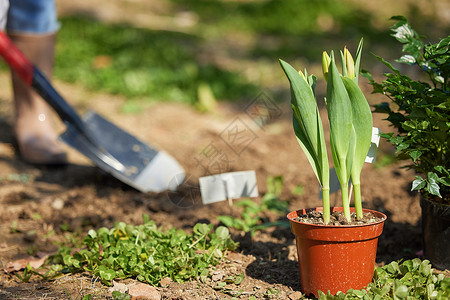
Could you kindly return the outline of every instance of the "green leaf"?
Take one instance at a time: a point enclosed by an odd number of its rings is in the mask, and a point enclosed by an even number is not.
[[[359,290],[353,290],[353,294],[357,297],[361,299],[362,298],[364,297],[365,293],[363,291]]]
[[[207,224],[201,223],[197,223],[194,227],[193,229],[195,233],[202,235],[204,235],[208,234],[211,230],[211,226],[210,226]]]
[[[399,59],[398,58],[397,62],[411,64],[411,65],[415,63],[416,63],[416,59],[411,55],[404,55]]]
[[[115,277],[115,271],[113,269],[109,269],[100,273],[101,278],[106,281],[110,281],[114,279]]]
[[[122,293],[118,291],[113,291],[112,294],[113,299],[116,300],[128,300],[130,299],[130,295],[126,294],[127,293]]]
[[[420,262],[419,268],[419,272],[424,275],[427,276],[432,275],[432,270],[431,266],[430,261],[426,260],[424,260]]]
[[[93,239],[95,239],[97,236],[97,232],[94,230],[92,229],[88,231],[88,236],[89,236]]]
[[[294,131],[301,147],[308,159],[321,185],[329,187],[329,168],[326,148],[322,124],[313,90],[306,80],[291,66],[282,60],[279,61],[290,83],[291,89],[291,103],[293,111],[293,121]]]
[[[298,142],[311,165],[316,176],[321,186],[325,187],[329,185],[329,174],[328,176],[324,173],[325,168],[329,168],[328,161],[323,160],[319,159],[320,154],[325,152],[321,152],[327,149],[314,149],[312,145],[308,143],[308,139],[305,133],[302,129],[298,120],[294,113],[293,120],[293,126]],[[320,140],[324,141],[324,137],[320,137]],[[314,152],[317,151],[317,154]]]
[[[439,178],[437,181],[443,185],[448,186],[450,186],[450,177],[442,177],[444,178]]]
[[[437,182],[434,178],[429,178],[428,177],[427,182],[428,180],[427,187],[428,192],[432,194],[440,197],[441,199],[442,197],[440,193],[440,188]]]
[[[426,185],[427,182],[422,178],[418,176],[416,176],[416,180],[414,180],[412,184],[412,188],[411,191],[418,190],[419,190],[423,189]]]
[[[422,151],[418,150],[413,150],[415,151],[411,151],[409,154],[411,158],[412,158],[414,162],[417,161],[418,158],[422,155]]]
[[[391,288],[391,286],[389,284],[385,284],[380,291],[379,295],[382,296],[387,295],[389,292]]]
[[[235,205],[239,207],[256,208],[258,208],[259,207],[257,203],[248,198],[246,198],[242,200],[237,202],[236,203]]]
[[[396,297],[402,299],[406,298],[409,294],[408,287],[405,285],[400,285],[396,287],[394,292]]]
[[[302,196],[304,193],[304,187],[301,185],[297,185],[292,191],[292,193],[297,195]]]
[[[381,57],[374,54],[374,56],[390,69],[396,73],[396,74],[400,74],[400,71],[393,66],[392,64],[385,60]]]
[[[223,282],[219,281],[219,283],[218,281],[214,287],[212,287],[216,290],[220,290],[222,289],[226,286],[226,282]]]
[[[215,248],[212,254],[215,256],[213,257],[220,258],[224,255],[223,254],[222,251],[220,249],[216,248],[216,250]]]
[[[230,236],[228,228],[227,228],[223,226],[219,226],[216,230],[216,234],[218,239],[224,240],[228,238]]]
[[[279,176],[269,176],[267,179],[267,192],[278,196],[280,195],[282,191],[283,182],[283,178],[280,174]]]
[[[386,270],[388,272],[392,274],[396,274],[400,272],[399,266],[397,262],[395,261],[391,262],[391,263],[387,265]]]
[[[328,74],[327,95],[327,105],[328,117],[330,125],[330,139],[331,149],[335,170],[341,186],[342,194],[342,205],[344,209],[344,214],[347,220],[350,220],[350,210],[348,196],[348,182],[350,177],[352,165],[354,160],[353,158],[355,146],[356,133],[353,125],[352,108],[351,102],[343,81],[337,69],[334,58],[333,52],[331,55],[331,61]]]
[[[233,226],[234,224],[234,218],[230,216],[217,216],[217,219],[225,225],[225,226],[230,227],[235,227]]]
[[[335,64],[334,55],[332,54],[329,70],[327,89],[327,104],[328,116],[330,124],[330,137],[331,135],[335,154],[338,161],[335,161],[335,167],[341,184],[347,184],[350,174],[350,172],[345,168],[346,164],[345,161],[348,152],[352,129],[352,110],[350,98]]]
[[[372,130],[373,122],[370,107],[362,91],[354,81],[346,77],[342,77],[343,82],[351,103],[352,115],[357,117],[353,118],[353,126],[355,134],[355,145],[351,170],[352,180],[353,183],[359,183],[359,179],[361,171],[371,144]]]
[[[403,43],[407,43],[413,39],[414,39],[415,35],[415,31],[411,28],[407,22],[403,21],[398,23],[392,27],[392,31],[395,32],[391,35],[394,36],[399,42]]]
[[[236,278],[236,281],[235,279],[234,284],[239,285],[242,283],[245,278],[245,274],[244,273],[240,273]]]
[[[354,66],[355,72],[355,78],[353,79],[356,84],[358,84],[359,75],[360,71],[360,67],[363,44],[363,38],[361,38],[360,42],[359,42],[356,54],[355,67]]]

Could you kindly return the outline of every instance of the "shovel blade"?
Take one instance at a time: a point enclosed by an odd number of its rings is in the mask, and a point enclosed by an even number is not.
[[[69,124],[67,124],[67,130],[59,137],[66,143],[90,159],[96,166],[120,180],[142,192],[161,192],[167,190],[176,190],[178,182],[182,182],[185,176],[185,172],[176,160],[165,152],[156,149],[149,146],[107,120],[93,111],[88,111],[83,118],[84,123],[96,141],[96,145],[92,145],[79,131]],[[108,153],[125,166],[125,170],[121,171],[107,163],[98,156],[98,150]],[[179,180],[172,180],[175,178]]]

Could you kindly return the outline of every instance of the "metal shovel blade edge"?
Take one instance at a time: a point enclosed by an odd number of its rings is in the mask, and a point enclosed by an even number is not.
[[[161,192],[167,190],[175,191],[178,185],[183,182],[185,175],[185,171],[173,157],[163,151],[159,151],[149,146],[107,120],[93,111],[88,111],[82,118],[85,125],[96,141],[96,145],[92,145],[78,130],[69,124],[67,124],[67,129],[60,137],[61,140],[90,159],[96,166],[132,187],[142,192]],[[114,168],[103,161],[98,155],[98,146],[106,153],[108,153],[125,166],[125,170],[119,170]]]

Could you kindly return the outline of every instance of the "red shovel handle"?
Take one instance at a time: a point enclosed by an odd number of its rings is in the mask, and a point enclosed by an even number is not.
[[[14,45],[4,31],[0,31],[0,54],[11,68],[17,73],[22,80],[24,80],[27,85],[31,86],[33,77],[34,69],[32,64],[18,48]]]

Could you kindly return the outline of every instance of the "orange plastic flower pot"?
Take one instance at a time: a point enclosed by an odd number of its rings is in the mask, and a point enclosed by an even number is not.
[[[382,232],[384,222],[387,217],[382,213],[364,208],[364,212],[369,212],[382,219],[378,222],[364,225],[350,225],[340,226],[307,224],[293,219],[312,210],[322,211],[322,207],[311,209],[304,209],[292,212],[287,215],[290,222],[291,228],[296,240],[302,292],[307,295],[314,294],[317,298],[319,289],[325,293],[329,291],[334,295],[339,291],[346,292],[350,289],[360,289],[368,285],[372,280],[374,270],[378,239]],[[342,211],[342,207],[334,207],[332,211]]]

